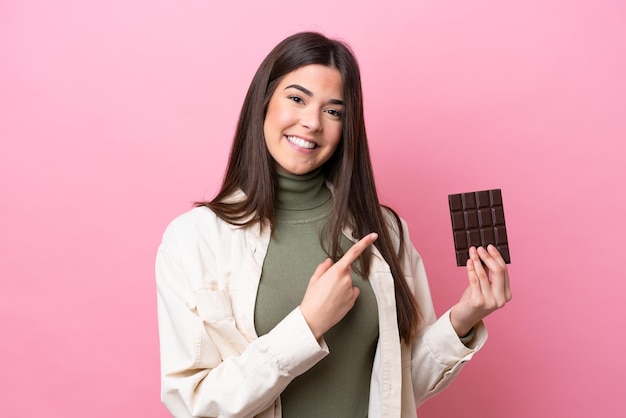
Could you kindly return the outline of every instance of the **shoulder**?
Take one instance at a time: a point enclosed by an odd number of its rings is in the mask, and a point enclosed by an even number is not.
[[[213,211],[207,207],[201,206],[200,207],[196,207],[174,218],[168,225],[165,230],[165,235],[192,233],[197,233],[199,229],[204,229],[207,225],[219,223],[221,221]]]
[[[235,227],[222,220],[208,207],[200,206],[192,209],[176,217],[169,223],[164,232],[161,245],[162,249],[171,250],[192,246],[196,246],[202,242],[212,241],[229,235]]]

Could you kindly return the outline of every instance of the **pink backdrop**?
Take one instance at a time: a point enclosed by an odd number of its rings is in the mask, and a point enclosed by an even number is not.
[[[173,217],[189,208],[192,201],[212,196],[220,182],[240,104],[254,70],[271,47],[289,33],[313,29],[344,38],[352,45],[362,65],[368,126],[377,178],[383,201],[397,208],[409,222],[414,242],[426,261],[439,314],[453,304],[465,287],[464,270],[455,268],[446,194],[497,187],[503,190],[511,250],[514,299],[508,307],[487,319],[491,340],[451,387],[421,408],[419,417],[620,417],[624,408],[624,334],[626,171],[623,166],[626,131],[626,7],[624,1],[537,0],[515,1],[365,1],[269,2],[153,1],[5,0],[0,3],[0,278],[0,416],[129,417],[168,417],[159,400],[158,345],[153,261],[162,230]]]

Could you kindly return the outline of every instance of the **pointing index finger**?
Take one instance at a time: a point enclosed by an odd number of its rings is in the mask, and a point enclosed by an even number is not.
[[[373,243],[378,237],[378,233],[370,233],[361,239],[352,246],[342,257],[336,264],[340,264],[344,267],[347,267],[354,263],[367,247]]]

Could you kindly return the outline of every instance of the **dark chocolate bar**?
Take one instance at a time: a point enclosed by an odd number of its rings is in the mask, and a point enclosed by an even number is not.
[[[500,188],[482,191],[454,194],[448,196],[452,225],[457,266],[465,266],[469,256],[469,248],[481,246],[486,248],[488,244],[492,244],[498,249],[506,263],[510,264],[510,255],[503,208],[502,195]]]

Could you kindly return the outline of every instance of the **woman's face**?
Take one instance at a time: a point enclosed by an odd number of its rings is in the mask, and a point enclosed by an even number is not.
[[[334,153],[342,137],[344,106],[342,79],[340,72],[336,69],[321,65],[307,65],[285,75],[270,98],[264,124],[264,133],[266,145],[272,157],[281,168],[292,174],[305,174],[322,166]]]

